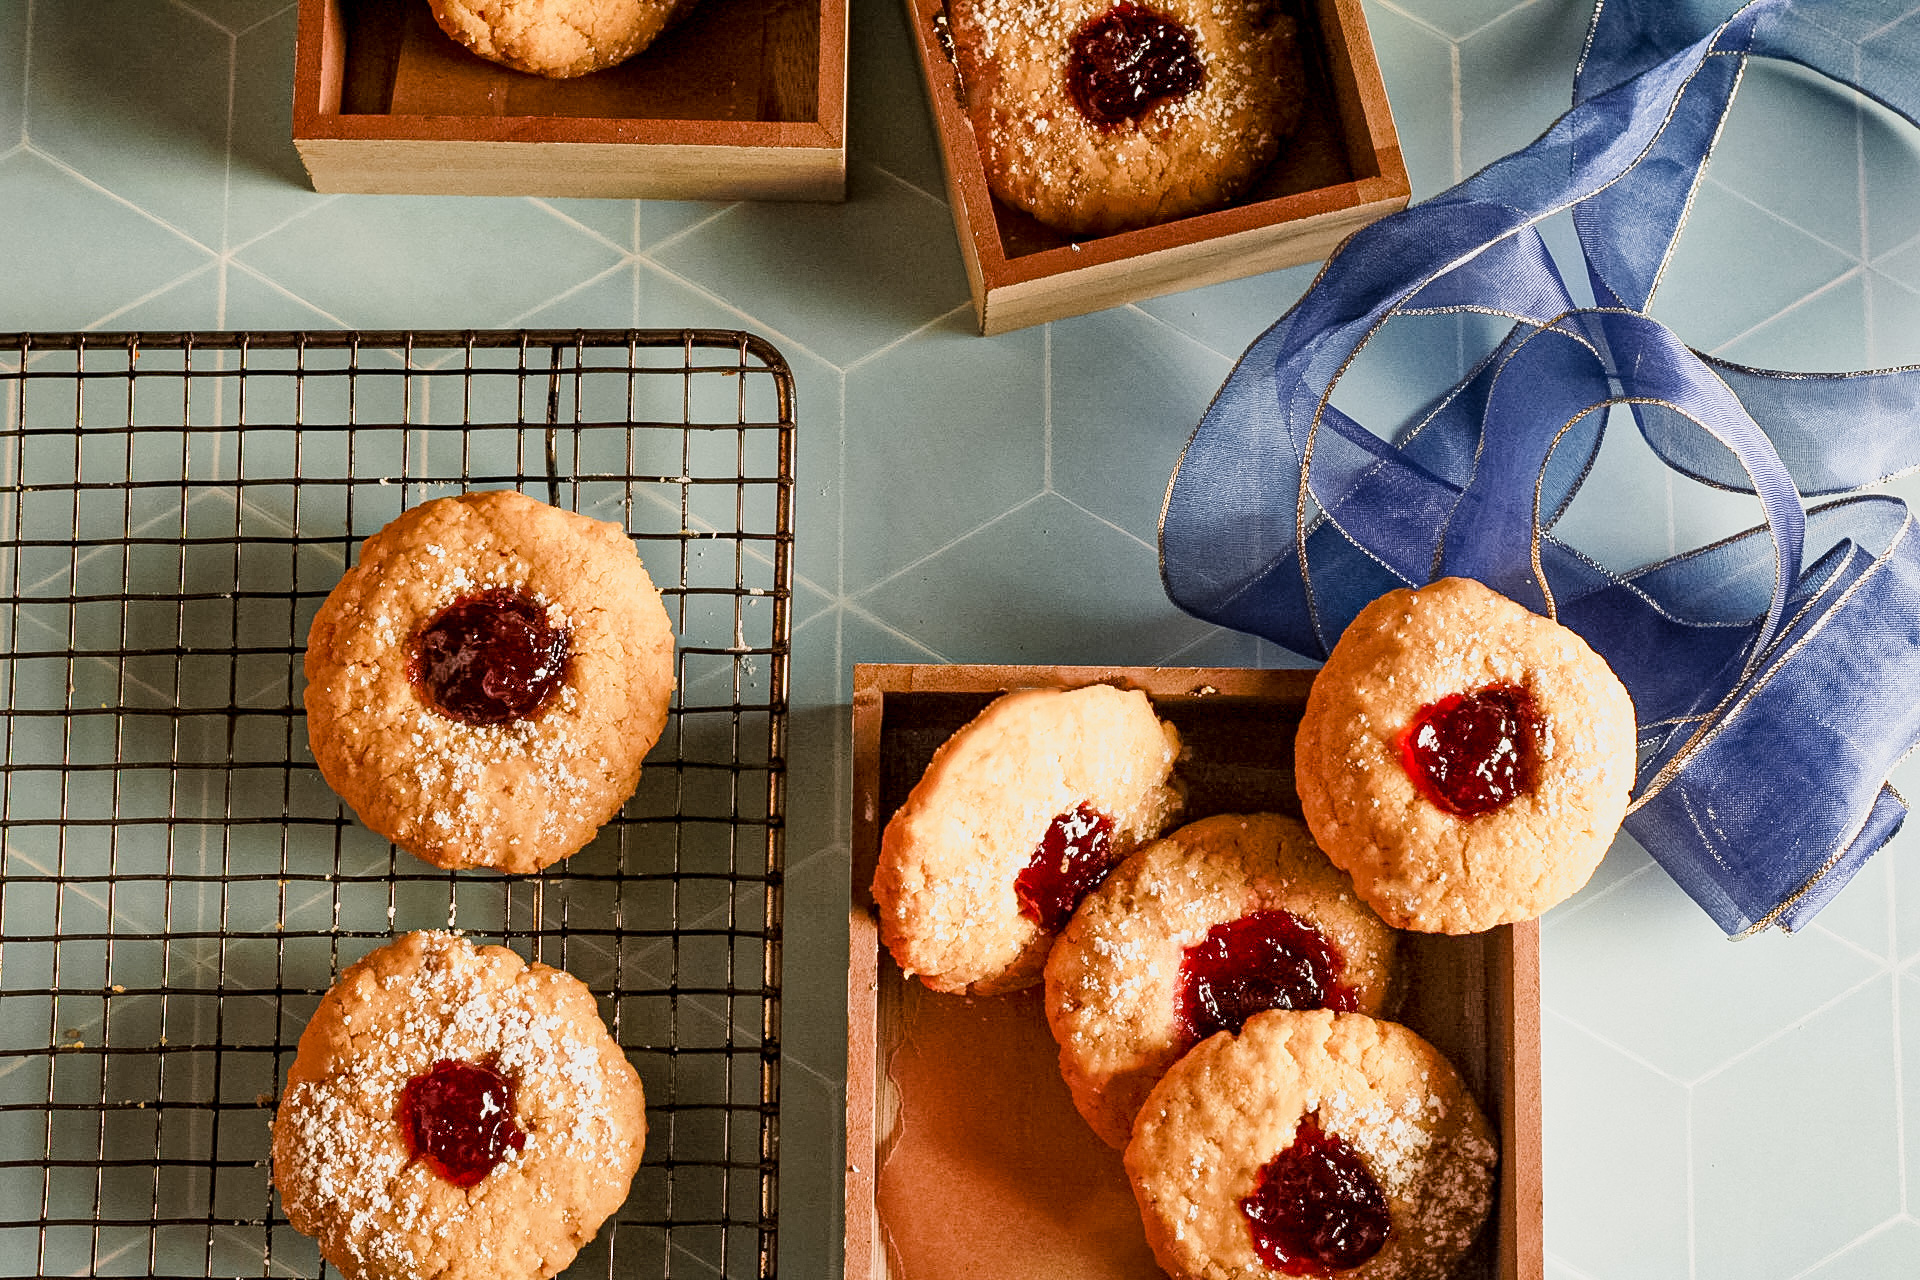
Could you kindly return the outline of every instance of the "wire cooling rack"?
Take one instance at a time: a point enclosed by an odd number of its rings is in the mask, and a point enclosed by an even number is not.
[[[322,1275],[318,1251],[288,1225],[268,1181],[269,1120],[300,1032],[337,970],[405,929],[452,926],[568,969],[590,986],[643,1078],[650,1106],[648,1150],[629,1199],[569,1274],[772,1276],[774,1267],[785,739],[788,706],[794,417],[791,375],[777,350],[745,333],[637,332],[0,336],[0,1087],[0,1274]],[[366,537],[409,505],[454,492],[506,487],[627,526],[665,599],[680,642],[673,711],[632,801],[586,850],[535,878],[437,871],[367,832],[336,799],[313,766],[300,705],[304,640],[312,615]]]

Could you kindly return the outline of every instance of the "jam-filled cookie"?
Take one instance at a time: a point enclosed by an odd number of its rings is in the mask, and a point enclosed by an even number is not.
[[[517,70],[551,78],[571,78],[614,66],[646,48],[692,0],[428,0],[435,20],[447,35],[479,56]]]
[[[1181,827],[1128,857],[1081,905],[1051,951],[1045,967],[1047,1020],[1060,1047],[1060,1067],[1077,1107],[1101,1139],[1124,1148],[1144,1098],[1166,1069],[1195,1043],[1219,1031],[1237,1031],[1252,1014],[1269,1009],[1329,1008],[1377,1015],[1387,1003],[1394,971],[1395,933],[1355,895],[1348,877],[1330,864],[1301,821],[1281,814],[1217,815]]]
[[[1453,1067],[1430,1044],[1403,1026],[1354,1013],[1277,1010],[1256,1014],[1237,1035],[1219,1035],[1203,1042],[1176,1063],[1151,1092],[1123,1157],[1153,1253],[1174,1280],[1269,1280],[1276,1275],[1337,1276],[1344,1280],[1447,1280],[1490,1214],[1498,1150],[1485,1116]]]
[[[635,790],[644,756],[665,727],[674,678],[674,641],[664,606],[622,527],[555,508],[510,490],[437,499],[414,507],[375,534],[320,608],[309,631],[305,700],[312,751],[325,778],[369,827],[435,866],[533,872],[582,848]]]
[[[1171,775],[1179,750],[1178,731],[1158,718],[1144,692],[1097,685],[1070,690],[1026,689],[1002,695],[944,743],[885,831],[872,887],[883,939],[900,968],[938,991],[993,993],[1031,985],[1039,980],[1047,948],[1081,899],[1121,857],[1164,830],[1178,812],[1182,796]]]
[[[1101,235],[1201,212],[1231,201],[1252,185],[1296,127],[1305,94],[1294,21],[1268,0],[952,0],[948,11],[961,88],[993,195],[1050,225],[1076,235]]]
[[[1422,588],[1396,590],[1367,605],[1346,629],[1311,688],[1296,740],[1296,783],[1306,821],[1332,861],[1350,873],[1360,894],[1392,925],[1429,932],[1464,933],[1537,916],[1584,885],[1610,846],[1626,811],[1635,771],[1635,719],[1631,699],[1605,662],[1575,633],[1468,579],[1448,578]]]
[[[574,977],[496,946],[474,947],[456,934],[409,933],[348,967],[324,997],[301,1037],[273,1125],[271,1173],[293,1227],[315,1238],[325,1259],[351,1280],[530,1280],[560,1272],[625,1198],[645,1141],[642,1082],[601,1020],[592,994]]]

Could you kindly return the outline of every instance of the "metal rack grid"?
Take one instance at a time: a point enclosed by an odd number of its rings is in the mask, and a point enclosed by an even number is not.
[[[311,1242],[291,1230],[268,1183],[269,1120],[301,1029],[338,969],[404,929],[452,926],[568,969],[589,985],[642,1076],[650,1105],[647,1155],[629,1198],[569,1274],[771,1276],[774,1268],[785,752],[792,551],[794,396],[785,359],[760,338],[720,331],[0,336],[0,1274],[313,1275],[326,1271]],[[585,851],[533,878],[436,871],[371,834],[337,801],[312,764],[299,700],[305,635],[313,614],[363,539],[406,507],[446,493],[505,486],[627,526],[664,596],[680,642],[673,711],[632,801]]]

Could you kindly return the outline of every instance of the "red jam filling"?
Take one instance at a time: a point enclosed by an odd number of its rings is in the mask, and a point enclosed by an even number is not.
[[[1055,817],[1027,865],[1016,878],[1015,890],[1021,914],[1047,932],[1060,930],[1083,897],[1100,883],[1108,871],[1113,821],[1084,802],[1071,811]]]
[[[1241,1199],[1240,1207],[1248,1222],[1254,1248],[1267,1266],[1289,1276],[1320,1276],[1361,1265],[1378,1253],[1387,1240],[1392,1221],[1384,1193],[1357,1153],[1342,1137],[1324,1132],[1313,1115],[1301,1120],[1291,1144],[1260,1169],[1253,1193]]]
[[[1531,696],[1523,686],[1497,683],[1465,694],[1453,694],[1421,708],[1398,740],[1403,766],[1422,794],[1441,809],[1470,820],[1497,810],[1536,786],[1546,724]]]
[[[510,1153],[522,1150],[527,1137],[514,1121],[514,1083],[489,1065],[441,1059],[427,1071],[411,1078],[402,1089],[397,1116],[413,1156],[425,1159],[436,1174],[457,1187],[470,1187],[481,1181]]]
[[[1083,24],[1070,39],[1066,71],[1068,94],[1084,116],[1097,127],[1110,128],[1145,115],[1159,102],[1193,93],[1202,83],[1203,71],[1190,29],[1144,6],[1125,0]]]
[[[495,725],[525,719],[537,712],[563,680],[571,644],[570,630],[550,625],[545,605],[516,588],[493,588],[458,599],[437,614],[415,637],[411,671],[415,681],[426,689],[435,707],[449,717],[476,725]]]
[[[1176,1017],[1187,1037],[1197,1041],[1224,1029],[1237,1033],[1251,1015],[1269,1009],[1330,1009],[1349,1012],[1357,1008],[1357,993],[1339,981],[1345,958],[1316,928],[1285,910],[1260,910],[1214,926],[1203,940],[1185,949],[1181,964]]]

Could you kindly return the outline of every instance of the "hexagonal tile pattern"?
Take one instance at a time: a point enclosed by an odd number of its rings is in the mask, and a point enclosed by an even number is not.
[[[1054,491],[1149,542],[1156,538],[1158,511],[1175,463],[1229,367],[1219,354],[1170,332],[1158,321],[1129,307],[1052,325],[1049,366],[1053,370],[1048,405],[1048,484]],[[1128,351],[1132,357],[1115,365],[1101,360],[1102,353]],[[1114,439],[1124,434],[1137,442],[1124,452],[1113,448]]]
[[[1903,1213],[1899,1186],[1901,1147],[1891,981],[1882,977],[1805,1019],[1790,1021],[1774,1037],[1694,1088],[1693,1146],[1697,1274],[1702,1280],[1724,1280],[1760,1274],[1795,1275]]]
[[[844,485],[864,498],[846,510],[842,537],[846,590],[856,595],[1042,492],[1045,481],[1045,384],[1042,360],[1046,334],[1030,330],[985,341],[972,335],[968,317],[955,315],[946,323],[913,336],[849,370],[846,388],[848,420],[893,424],[894,430],[870,430],[850,444],[839,471]]]
[[[1414,198],[1422,198],[1446,189],[1466,175],[1461,165],[1459,138],[1460,94],[1458,45],[1429,23],[1410,15],[1405,6],[1391,6],[1374,0],[1365,10],[1390,100]]]
[[[233,37],[192,11],[170,5],[159,11],[129,0],[110,0],[94,6],[54,5],[34,14],[27,103],[33,145],[89,176],[106,189],[208,246],[221,246],[226,208],[210,204],[199,195],[209,184],[224,184],[229,154],[228,126],[234,65]],[[129,24],[142,34],[129,39]]]
[[[1685,1086],[1622,1051],[1550,1016],[1542,1025],[1546,1157],[1550,1173],[1546,1194],[1547,1229],[1556,1255],[1583,1274],[1633,1276],[1648,1280],[1686,1280],[1689,1276],[1689,1097]],[[1622,1114],[1636,1117],[1634,1125],[1619,1124]]]
[[[1853,1242],[1804,1274],[1807,1280],[1852,1280],[1856,1277],[1896,1277],[1920,1275],[1920,1224],[1911,1217],[1901,1217]]]
[[[1543,960],[1545,1001],[1584,1028],[1682,1082],[1693,1082],[1770,1037],[1782,1026],[1809,1015],[1886,968],[1883,963],[1816,931],[1797,936],[1762,935],[1735,945],[1724,939],[1662,875],[1637,876],[1580,908],[1549,916],[1544,932],[1551,944]]]
[[[1310,285],[1318,264],[1183,292],[990,340],[976,337],[926,102],[899,0],[852,0],[849,201],[839,204],[324,197],[311,192],[290,141],[291,0],[115,0],[85,5],[0,5],[0,327],[30,329],[712,325],[750,329],[776,342],[795,369],[799,417],[782,1138],[782,1273],[839,1275],[841,1103],[852,665],[860,660],[1301,665],[1297,655],[1180,614],[1161,592],[1153,534],[1170,467],[1230,363]],[[1920,829],[1913,829],[1864,870],[1802,935],[1728,944],[1633,840],[1622,836],[1590,884],[1543,923],[1549,1280],[1912,1280],[1920,1268],[1920,925]],[[1736,360],[1825,370],[1920,361],[1920,130],[1797,67],[1752,64],[1655,305],[1689,342]],[[1582,0],[1363,0],[1417,196],[1431,195],[1539,133],[1565,105],[1591,6]],[[1753,522],[1752,500],[1676,481],[1651,460],[1623,414],[1560,534],[1604,562],[1625,567]],[[1339,402],[1373,426],[1405,421],[1492,339],[1478,320],[1391,325],[1346,376]],[[145,1269],[147,1243],[77,1226],[40,1241],[0,1225],[0,1255],[105,1272]],[[157,1265],[257,1267],[236,1236],[192,1230],[152,1244]],[[76,836],[65,849],[10,840],[6,865],[83,865],[89,847]],[[123,885],[115,911],[213,911],[206,892],[142,896]],[[0,930],[53,909],[10,886],[0,897]],[[1900,2],[1860,55],[1868,63],[1920,13]],[[293,1236],[273,1243],[275,1268],[311,1272],[318,1257]],[[0,1220],[37,1211],[0,1175]],[[1894,775],[1904,795],[1920,794],[1920,760]],[[80,893],[64,908],[83,921],[106,909]],[[385,851],[348,850],[384,876]],[[1888,486],[1920,500],[1920,477]],[[183,813],[220,800],[182,794]]]
[[[1572,82],[1562,69],[1575,63],[1584,44],[1590,21],[1590,9],[1576,4],[1534,3],[1513,6],[1459,40],[1462,175],[1476,171],[1497,158],[1530,143],[1572,105]]]
[[[1136,665],[1162,663],[1211,628],[1173,609],[1159,589],[1154,547],[1054,495],[1042,494],[899,573],[867,605],[877,618],[927,643],[946,662],[1077,663]],[[971,610],[955,611],[950,605],[956,594],[977,603]]]
[[[0,261],[0,296],[35,299],[30,314],[39,328],[82,329],[204,267],[212,260],[206,250],[145,213],[31,149],[23,148],[0,157],[0,207],[5,207],[9,251]]]
[[[1673,328],[1688,344],[1713,353],[1857,266],[1858,259],[1810,235],[1764,207],[1729,191],[1710,173],[1697,193],[1688,227],[1684,230],[1653,300],[1652,314]]]
[[[499,202],[485,225],[447,221],[442,201],[421,197],[336,196],[308,203],[302,215],[248,244],[235,259],[331,316],[361,315],[356,327],[495,327],[516,323],[556,295],[555,280],[566,280],[568,289],[600,275],[621,261],[619,253],[597,237],[584,234],[530,200]],[[539,255],[528,255],[522,247],[531,240],[543,245]],[[449,279],[464,282],[457,292],[444,288]],[[328,273],[314,271],[317,262],[331,264]]]
[[[1752,59],[1744,73],[1735,104],[1716,143],[1713,165],[1718,182],[1804,231],[1855,255],[1861,252],[1860,147],[1834,145],[1835,140],[1857,138],[1871,128],[1887,131],[1891,127],[1883,110],[1873,116],[1855,94],[1800,66],[1769,59]]]
[[[810,331],[820,355],[843,368],[964,304],[969,296],[949,214],[941,201],[880,170],[852,164],[846,204],[742,204],[652,252],[657,263],[720,295],[756,299],[755,310],[778,329]],[[838,316],[838,323],[824,328],[808,320],[821,311]],[[764,286],[772,278],[788,284],[777,291]]]

